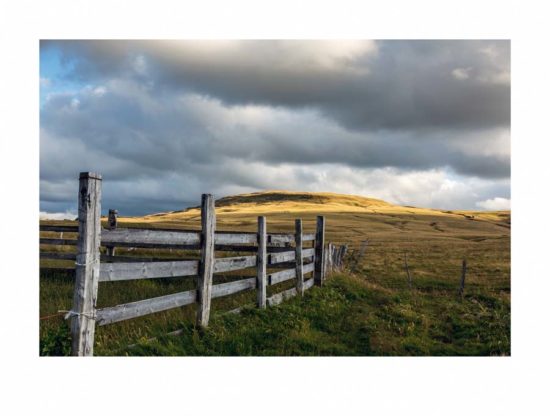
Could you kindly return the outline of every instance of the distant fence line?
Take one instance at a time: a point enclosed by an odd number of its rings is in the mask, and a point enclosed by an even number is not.
[[[61,232],[61,238],[40,238],[40,244],[76,245],[77,253],[40,253],[40,258],[68,260],[75,260],[75,286],[72,310],[66,315],[71,317],[72,354],[78,356],[93,355],[95,324],[104,325],[197,303],[196,323],[205,328],[209,322],[211,299],[256,289],[256,303],[259,308],[275,305],[292,296],[301,295],[314,285],[322,286],[329,271],[342,269],[347,246],[336,247],[332,243],[325,248],[325,217],[317,216],[316,233],[303,233],[302,219],[295,219],[295,234],[267,233],[266,217],[258,216],[258,232],[239,232],[217,231],[214,200],[211,194],[203,194],[201,204],[201,230],[116,228],[116,211],[109,210],[108,228],[101,228],[101,190],[102,176],[96,173],[82,172],[79,179],[78,226],[40,225],[40,231]],[[99,282],[175,277],[196,276],[196,289],[100,309],[95,309]],[[115,247],[126,247],[198,250],[201,258],[189,260],[178,258],[115,256]],[[256,267],[256,276],[213,285],[213,274],[239,270]],[[296,278],[296,286],[267,298],[265,287]],[[215,251],[230,251],[255,253],[247,256],[215,258]],[[77,239],[63,239],[63,233],[78,233]],[[267,273],[267,267],[286,269]],[[106,254],[100,253],[100,245],[107,248]],[[313,273],[313,277],[305,278],[308,273]],[[308,241],[312,247],[303,247]]]

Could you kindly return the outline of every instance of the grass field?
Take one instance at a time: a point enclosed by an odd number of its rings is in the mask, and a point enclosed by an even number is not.
[[[312,288],[303,299],[293,299],[277,307],[262,311],[247,307],[239,316],[223,312],[244,304],[254,304],[254,292],[213,300],[213,315],[208,329],[200,332],[193,324],[194,305],[96,329],[95,355],[510,355],[510,212],[446,211],[396,206],[374,199],[333,194],[312,194],[281,192],[270,192],[230,197],[217,201],[217,228],[221,230],[255,231],[257,215],[266,215],[269,232],[292,232],[295,218],[303,218],[305,233],[314,231],[316,214],[326,215],[326,240],[339,244],[345,243],[357,250],[363,240],[368,239],[368,247],[356,270],[333,275],[323,288]],[[97,307],[107,306],[172,293],[194,287],[192,279],[181,278],[126,282],[100,283]],[[40,315],[44,317],[72,308],[72,278],[62,272],[42,271],[40,278]],[[119,219],[120,226],[136,226],[143,225],[176,228],[199,228],[201,214],[197,208],[184,211]],[[62,355],[70,352],[68,326],[60,316],[40,320],[40,355]],[[463,259],[467,259],[468,269],[464,297],[457,295]],[[405,252],[414,285],[409,287],[404,264]],[[290,281],[268,289],[274,293],[294,283]],[[68,263],[42,260],[43,266],[62,266]],[[183,330],[179,336],[162,336],[173,330]],[[232,279],[228,276],[216,276],[216,282]],[[73,248],[59,247],[66,251]]]

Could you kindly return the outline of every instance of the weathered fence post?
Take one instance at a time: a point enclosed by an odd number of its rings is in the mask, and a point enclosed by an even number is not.
[[[298,295],[303,296],[304,292],[304,283],[303,266],[302,243],[302,219],[295,219],[295,257],[297,285],[296,287]]]
[[[325,257],[325,265],[326,263],[325,271],[325,275],[327,275],[331,273],[332,271],[332,258],[331,256],[332,244],[330,241],[327,246]]]
[[[89,172],[81,172],[79,179],[78,218],[79,225],[75,269],[76,276],[73,303],[73,307],[68,315],[72,317],[71,325],[72,345],[72,356],[92,356],[94,343],[97,292],[98,287],[100,256],[101,206],[101,175]]]
[[[324,281],[324,272],[323,267],[324,261],[323,261],[325,253],[324,252],[325,216],[317,216],[317,224],[315,242],[315,253],[314,276],[314,281],[315,285],[321,286]]]
[[[341,246],[340,245],[338,252],[338,267],[339,271],[342,271],[343,270],[344,262],[344,258],[347,251],[347,245],[345,244]]]
[[[266,298],[267,276],[266,270],[267,268],[267,237],[266,220],[265,216],[258,216],[258,242],[257,265],[257,306],[260,308],[266,308]]]
[[[326,276],[328,273],[328,266],[327,261],[328,259],[326,255],[323,260],[323,271]]]
[[[462,271],[460,285],[459,292],[459,294],[462,298],[464,291],[465,285],[465,281],[467,269],[467,264],[466,259],[463,259],[462,264]]]
[[[212,194],[203,194],[201,204],[201,240],[200,244],[201,252],[201,258],[197,286],[198,305],[197,316],[197,325],[201,327],[207,327],[209,319],[214,265],[214,247],[216,220],[214,200]]]
[[[404,257],[405,269],[407,274],[408,280],[409,289],[413,290],[412,289],[412,279],[409,268],[407,260],[407,252],[404,253]]]
[[[332,243],[330,243],[328,254],[329,258],[330,270],[331,273],[335,271],[336,267],[336,246]]]
[[[109,209],[108,216],[108,229],[113,230],[117,228],[117,217],[118,211],[114,209]],[[113,246],[107,246],[107,255],[110,256],[114,256],[115,254],[115,247]]]
[[[355,273],[360,262],[365,253],[368,243],[368,239],[364,240],[363,239],[358,255],[355,257],[354,262],[350,272]]]

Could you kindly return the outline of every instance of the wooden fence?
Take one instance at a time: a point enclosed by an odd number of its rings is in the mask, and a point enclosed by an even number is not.
[[[316,233],[303,233],[302,219],[295,219],[295,234],[268,233],[266,219],[262,216],[258,217],[258,232],[232,232],[216,230],[216,219],[213,195],[203,194],[201,204],[201,230],[187,231],[183,230],[116,228],[116,212],[110,210],[108,228],[101,228],[101,174],[80,173],[78,201],[78,227],[70,226],[40,225],[40,231],[61,232],[60,238],[40,238],[40,244],[67,245],[76,245],[76,254],[56,252],[41,253],[41,258],[75,260],[75,286],[72,310],[67,314],[71,318],[72,354],[78,356],[93,356],[94,334],[96,324],[100,326],[192,304],[197,303],[196,319],[199,326],[206,327],[209,322],[211,299],[234,294],[248,290],[257,290],[256,303],[259,308],[275,305],[292,296],[301,295],[314,285],[322,285],[327,271],[340,266],[345,250],[338,257],[330,244],[330,257],[325,257],[325,220],[323,216],[317,216]],[[195,276],[197,289],[99,309],[95,308],[99,282],[175,277]],[[200,260],[145,258],[115,255],[115,247],[129,247],[163,249],[170,248],[200,251]],[[226,283],[213,284],[213,274],[240,270],[247,268],[256,268],[256,276]],[[265,287],[296,278],[296,286],[267,298]],[[251,252],[248,256],[225,257],[216,258],[215,251]],[[63,233],[78,233],[76,239],[63,239]],[[100,253],[100,246],[107,248],[105,254]],[[278,270],[268,273],[267,268]]]

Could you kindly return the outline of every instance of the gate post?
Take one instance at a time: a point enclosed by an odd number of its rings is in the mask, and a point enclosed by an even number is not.
[[[257,307],[266,309],[266,297],[267,275],[266,271],[267,269],[267,239],[266,220],[265,216],[258,216],[258,235],[257,237],[258,241],[257,264]]]
[[[304,291],[304,284],[303,267],[302,244],[302,219],[295,219],[295,261],[297,284],[296,288],[299,295],[303,297]]]
[[[68,315],[72,317],[71,325],[72,345],[72,356],[93,356],[93,351],[95,330],[96,306],[100,261],[101,202],[101,188],[102,178],[100,174],[89,172],[81,172],[79,179],[78,215],[79,229],[77,245],[75,290],[74,288],[73,308]]]
[[[201,240],[200,244],[201,252],[201,260],[199,266],[199,272],[197,288],[198,303],[197,318],[197,325],[201,327],[207,327],[209,321],[212,285],[213,278],[215,246],[214,247],[216,220],[214,200],[212,194],[203,194],[201,204]]]

